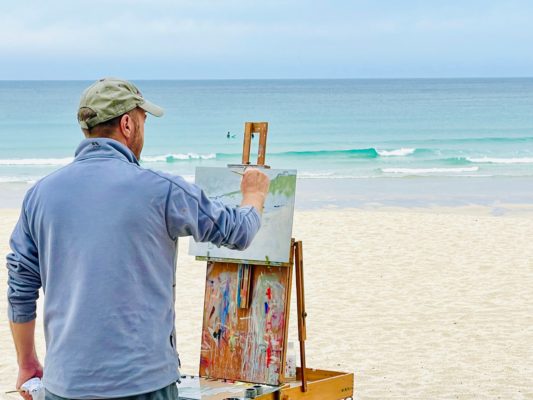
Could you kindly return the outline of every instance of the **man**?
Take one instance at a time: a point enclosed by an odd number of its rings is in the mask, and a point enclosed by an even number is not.
[[[138,163],[143,146],[146,112],[158,117],[163,115],[163,109],[145,100],[134,84],[116,79],[101,79],[83,92],[77,118],[86,137],[78,147],[74,161],[39,181],[25,196],[20,217],[11,238],[12,253],[8,255],[8,311],[19,364],[17,387],[30,378],[43,376],[43,371],[34,349],[34,331],[38,290],[42,285],[44,292],[44,321],[47,349],[43,380],[47,391],[47,399],[91,399],[108,398],[153,399],[177,398],[176,381],[179,377],[174,321],[175,266],[178,236],[191,236],[198,241],[206,241],[236,249],[244,249],[249,245],[260,226],[260,215],[268,189],[269,179],[259,170],[248,170],[243,177],[241,187],[243,198],[240,208],[231,208],[209,200],[199,188],[179,177],[144,169]]]

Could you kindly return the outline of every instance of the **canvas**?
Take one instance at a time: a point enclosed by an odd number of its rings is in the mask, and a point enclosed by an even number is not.
[[[249,248],[243,251],[233,250],[223,247],[218,248],[214,244],[190,242],[189,253],[198,257],[227,262],[273,265],[289,263],[296,184],[296,170],[270,169],[263,169],[271,181],[263,212],[261,227]],[[195,183],[203,189],[209,198],[220,201],[229,206],[239,206],[242,199],[240,188],[242,168],[197,167]]]

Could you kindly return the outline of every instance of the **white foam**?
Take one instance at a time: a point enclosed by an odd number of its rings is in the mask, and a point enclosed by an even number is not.
[[[334,173],[332,172],[309,172],[303,171],[297,176],[300,178],[314,179],[331,178],[335,178]]]
[[[342,174],[331,172],[322,172],[324,173],[316,172],[311,172],[303,171],[299,172],[297,178],[300,179],[360,179],[377,178],[377,176],[364,175]]]
[[[142,156],[140,161],[143,162],[166,162],[167,160],[167,156]]]
[[[416,150],[415,148],[399,148],[401,149],[389,150],[376,150],[379,156],[387,157],[388,156],[405,156],[413,154]]]
[[[533,158],[523,157],[525,158],[497,158],[484,157],[480,158],[467,158],[467,160],[473,163],[483,163],[504,164],[526,164],[533,163]]]
[[[27,183],[32,184],[36,182],[39,178],[35,177],[19,176],[0,176],[0,183]]]
[[[12,166],[19,165],[54,165],[56,166],[65,165],[73,161],[72,156],[67,158],[43,158],[15,159],[0,159],[0,165],[14,165]]]
[[[181,153],[176,154],[172,154],[151,156],[143,156],[140,161],[147,162],[168,162],[184,160],[189,160],[210,159],[215,159],[217,154],[212,153],[208,154],[186,153],[187,154]]]
[[[474,172],[479,170],[479,167],[465,167],[463,168],[383,168],[380,170],[384,173],[399,174],[423,174],[446,173],[453,173]]]
[[[195,181],[195,176],[193,175],[182,175],[182,178],[186,181],[190,183],[194,183]]]

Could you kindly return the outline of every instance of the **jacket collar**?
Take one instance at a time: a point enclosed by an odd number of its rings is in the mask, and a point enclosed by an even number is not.
[[[113,139],[105,138],[92,138],[90,139],[86,139],[81,142],[75,152],[75,161],[77,161],[89,158],[118,158],[139,165],[139,162],[131,150],[121,143]]]

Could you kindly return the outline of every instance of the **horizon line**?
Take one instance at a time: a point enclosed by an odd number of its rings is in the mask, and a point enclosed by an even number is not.
[[[128,80],[137,81],[336,81],[359,80],[449,80],[484,79],[488,80],[497,79],[531,79],[533,76],[466,76],[448,77],[444,76],[442,77],[353,77],[331,78],[258,78],[128,78]],[[78,78],[76,79],[0,79],[0,82],[93,82],[94,78]]]

